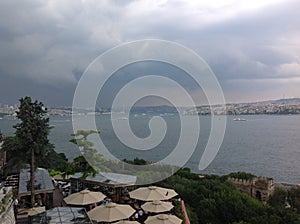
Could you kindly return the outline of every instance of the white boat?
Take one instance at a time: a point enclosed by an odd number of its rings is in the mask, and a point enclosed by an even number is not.
[[[239,118],[234,118],[233,121],[246,121],[246,119],[238,117]]]
[[[124,116],[120,117],[117,117],[112,120],[128,120],[128,118]]]
[[[121,117],[117,118],[117,120],[128,120],[128,118],[126,117]]]

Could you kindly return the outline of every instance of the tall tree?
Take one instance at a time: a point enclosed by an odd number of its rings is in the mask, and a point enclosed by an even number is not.
[[[48,136],[50,129],[49,122],[49,118],[46,117],[46,113],[47,111],[44,107],[43,103],[36,101],[32,102],[30,97],[20,98],[20,106],[17,112],[17,117],[22,121],[13,127],[16,129],[15,136],[18,144],[27,158],[29,158],[28,156],[30,153],[30,172],[31,194],[31,206],[34,206],[35,199],[34,196],[34,184],[35,180],[34,175],[36,169],[35,164],[35,155],[38,155],[38,158],[45,158],[49,153],[49,148],[51,148],[51,144],[49,143]]]
[[[16,129],[15,136],[6,137],[0,150],[6,152],[7,158],[7,162],[4,169],[4,174],[15,173],[19,172],[20,168],[23,168],[25,164],[30,164],[31,180],[31,192],[34,191],[34,175],[35,167],[39,167],[57,169],[61,166],[62,163],[66,163],[67,159],[63,153],[57,154],[54,149],[54,145],[49,143],[48,137],[50,130],[49,119],[46,115],[47,110],[46,110],[41,102],[35,101],[33,102],[29,96],[24,98],[20,99],[20,106],[16,116],[22,121],[13,127]],[[31,204],[34,205],[34,194],[32,193]]]

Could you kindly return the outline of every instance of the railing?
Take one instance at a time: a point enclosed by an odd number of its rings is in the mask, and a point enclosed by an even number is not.
[[[185,204],[183,200],[181,200],[181,206],[185,221],[185,224],[190,224],[190,222],[186,209]]]

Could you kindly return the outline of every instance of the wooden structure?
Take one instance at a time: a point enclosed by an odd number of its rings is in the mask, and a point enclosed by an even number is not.
[[[46,206],[46,210],[48,208],[52,208],[53,206],[53,195],[54,189],[55,189],[51,178],[48,171],[45,169],[41,168],[37,168],[35,172],[35,190],[36,204],[40,206]],[[19,177],[18,198],[21,206],[27,207],[29,204],[31,192],[30,189],[31,189],[30,176],[30,169],[21,169],[20,172]]]
[[[94,177],[90,175],[84,179],[81,173],[77,173],[73,175],[70,179],[71,185],[71,192],[77,192],[86,189],[100,191],[109,197],[115,202],[120,202],[123,188],[129,186],[135,185],[136,181],[136,176],[120,174],[116,173],[104,172],[99,172],[99,173],[94,176]]]

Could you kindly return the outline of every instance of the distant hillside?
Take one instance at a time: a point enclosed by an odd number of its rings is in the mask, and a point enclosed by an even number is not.
[[[261,114],[268,114],[273,113],[269,111],[268,105],[273,104],[271,105],[276,105],[280,106],[282,104],[300,104],[300,98],[289,98],[287,99],[282,99],[262,101],[252,102],[229,103],[225,106],[229,108],[233,107],[237,110],[247,107],[258,107],[263,110],[259,112],[254,112]],[[172,106],[162,105],[160,106],[135,106],[129,109],[131,114],[178,114],[176,107]],[[288,113],[286,114],[291,114],[298,113],[299,107],[295,108],[281,108],[279,112],[277,111],[273,112],[276,114],[278,113],[283,114]],[[51,108],[52,113],[62,112],[71,112],[72,108],[68,107],[58,108]],[[210,114],[210,105],[200,105],[196,107],[198,111],[205,109],[202,114]],[[111,112],[111,108],[97,108],[96,111],[98,113],[104,113]],[[83,110],[85,109],[76,109],[75,111],[78,113],[83,113],[94,112],[90,109]],[[186,108],[181,107],[180,110],[184,111],[190,114],[192,109],[189,107],[184,107]],[[119,112],[123,110],[121,107],[119,111],[112,111],[115,112]],[[217,107],[220,105],[212,105],[212,107]],[[297,109],[297,112],[292,110]],[[250,114],[254,114],[251,111]],[[126,112],[128,109],[126,107]],[[239,111],[235,111],[235,113]]]
[[[131,113],[142,114],[140,113],[153,114],[161,114],[166,113],[177,114],[178,112],[176,108],[174,107],[164,105],[162,106],[139,106],[131,108]]]
[[[283,99],[269,100],[261,101],[251,102],[247,102],[231,103],[227,103],[227,105],[245,105],[262,104],[264,105],[269,104],[283,104],[296,103],[300,103],[300,98],[286,98],[288,99]],[[207,104],[206,106],[208,106]]]
[[[300,98],[289,98],[287,99],[280,99],[271,101],[269,102],[276,103],[300,103]]]

